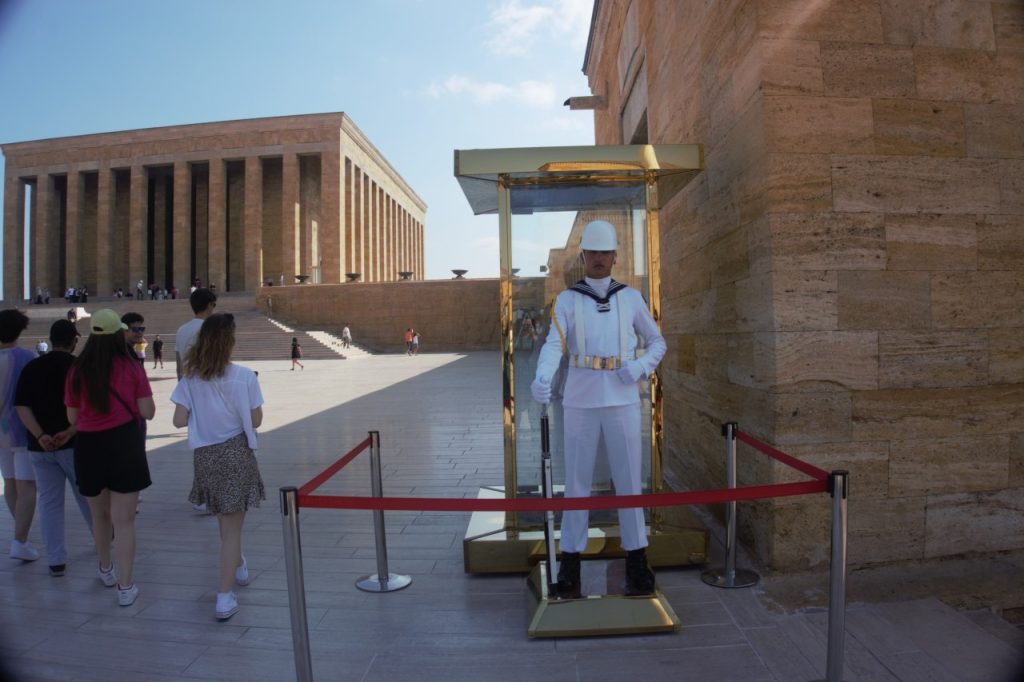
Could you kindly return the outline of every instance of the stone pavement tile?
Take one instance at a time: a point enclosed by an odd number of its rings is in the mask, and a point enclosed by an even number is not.
[[[679,631],[645,635],[567,638],[556,640],[556,649],[565,652],[576,652],[582,656],[584,652],[620,652],[674,649],[675,650],[731,647],[745,645],[746,641],[739,629],[731,625],[687,625],[683,623]]]
[[[669,601],[681,623],[687,626],[720,625],[733,625],[733,621],[730,615],[723,605],[717,601],[675,603],[669,595]]]
[[[150,619],[145,610],[137,618],[120,618],[112,616],[95,616],[77,630],[82,633],[108,637],[112,641],[122,638],[149,639],[171,642],[193,643],[207,645],[233,645],[246,633],[246,628],[233,620],[223,623],[214,622],[212,615],[214,600],[208,601],[210,618],[206,624],[181,620],[164,620]]]
[[[132,671],[130,678],[131,682],[209,682],[208,678],[201,678],[183,674],[166,674]],[[70,680],[77,682],[111,682],[111,676],[109,672],[101,669],[87,669],[67,668],[74,671],[74,677],[62,677],[53,679]]]
[[[918,648],[951,673],[968,682],[1011,680],[1022,672],[1020,653],[1008,644],[992,637],[981,628],[938,600],[933,598],[910,602],[875,605],[875,609],[916,643]]]
[[[918,650],[880,656],[880,660],[893,675],[902,682],[963,682],[961,678],[949,672],[947,668],[928,655]],[[1013,679],[1007,678],[1000,680],[993,678],[985,678],[992,682],[1017,682]]]
[[[848,608],[846,614],[846,631],[876,655],[881,656],[919,652],[920,648],[909,635],[873,609],[861,606]]]
[[[440,657],[431,653],[404,656],[397,658],[381,656],[374,660],[366,674],[365,682],[482,682],[520,682],[524,680],[543,680],[547,682],[574,682],[594,678],[580,677],[574,660],[552,654],[541,654],[505,659],[496,653],[464,653]]]
[[[124,638],[113,641],[109,638],[101,635],[77,632],[63,632],[20,654],[19,664],[27,668],[35,661],[58,663],[73,661],[75,665],[86,668],[101,667],[114,673],[157,672],[164,674],[183,673],[187,666],[208,648],[204,645]]]
[[[799,651],[811,664],[817,670],[826,671],[827,631],[827,611],[816,611],[808,613],[800,613],[781,617],[779,623],[780,630],[788,636],[792,647]],[[847,631],[844,643],[844,679],[853,682],[859,680],[869,680],[881,682],[895,682],[899,679],[891,674],[879,660]]]
[[[816,668],[792,642],[787,635],[775,625],[765,627],[744,628],[743,633],[750,645],[760,658],[762,662],[778,682],[807,682],[821,680],[825,677],[825,667]]]
[[[775,682],[771,674],[750,647],[746,643],[737,645],[691,649],[673,649],[637,652],[630,655],[597,651],[578,656],[579,679],[591,682],[618,682],[631,679],[642,679],[646,682],[677,682],[690,674],[698,673],[699,679],[720,682]]]
[[[1024,664],[1024,629],[1012,625],[998,616],[989,609],[979,609],[972,611],[965,612],[962,614],[980,627],[994,636],[1004,641],[1020,652]]]
[[[742,628],[770,627],[775,624],[776,615],[770,613],[759,599],[754,588],[740,588],[731,589],[723,588],[710,588],[719,592],[718,597],[737,625]]]
[[[21,622],[15,627],[9,626],[0,631],[0,660],[12,657],[16,654],[29,650],[45,641],[52,635],[56,628],[41,624],[35,624],[30,620]],[[67,630],[71,631],[75,628],[69,626]]]
[[[282,656],[279,651],[246,648],[213,646],[199,656],[185,671],[189,675],[201,679],[231,682],[278,682],[295,678],[294,658]],[[369,652],[360,657],[318,654],[312,657],[314,679],[342,682],[357,682],[365,678],[367,666],[372,658]]]
[[[138,614],[138,618],[162,621],[202,624],[216,623],[214,616],[215,598],[190,602],[163,600],[151,604]],[[259,625],[270,627],[290,628],[290,612],[287,606],[269,606],[246,603],[245,594],[239,594],[240,611],[227,623],[234,626]],[[307,615],[311,624],[317,622],[330,609],[314,608],[307,608]]]

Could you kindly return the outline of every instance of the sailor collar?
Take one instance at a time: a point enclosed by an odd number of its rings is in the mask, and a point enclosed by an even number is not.
[[[593,299],[597,305],[597,312],[602,313],[611,311],[610,298],[620,291],[627,286],[611,278],[607,292],[603,297],[583,279],[570,286],[570,289]]]

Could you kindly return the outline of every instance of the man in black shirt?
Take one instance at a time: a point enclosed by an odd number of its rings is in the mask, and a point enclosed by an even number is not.
[[[74,449],[75,427],[69,424],[64,399],[66,377],[74,362],[73,351],[79,336],[75,324],[63,319],[53,323],[50,330],[51,351],[29,362],[21,373],[16,389],[14,405],[27,431],[28,445],[36,477],[41,525],[47,551],[50,574],[55,577],[64,575],[67,559],[65,543],[65,481],[70,482],[77,503],[87,524],[91,528],[91,518],[88,506],[78,491],[74,468]]]

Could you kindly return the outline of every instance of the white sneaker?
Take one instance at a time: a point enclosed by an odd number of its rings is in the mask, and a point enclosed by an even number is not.
[[[135,601],[140,591],[134,582],[133,584],[126,588],[122,587],[119,583],[117,586],[118,598],[119,605],[123,607],[131,606]]]
[[[194,511],[205,514],[209,514],[207,505],[204,503],[202,504],[193,504],[192,507]]]
[[[109,587],[113,587],[117,582],[117,578],[113,563],[109,568],[104,569],[101,564],[98,568],[98,575],[104,586]]]
[[[39,559],[39,553],[29,541],[23,543],[12,539],[10,551],[10,558],[17,559],[27,562],[34,561]]]
[[[240,609],[234,592],[221,593],[217,592],[217,601],[215,609],[215,616],[217,620],[226,620],[232,617]]]
[[[244,586],[249,585],[250,579],[247,567],[247,562],[243,554],[242,559],[242,564],[236,568],[235,577],[237,585]]]

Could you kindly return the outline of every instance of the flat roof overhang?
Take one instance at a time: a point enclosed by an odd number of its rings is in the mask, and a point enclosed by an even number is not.
[[[514,185],[599,182],[606,180],[642,179],[652,177],[657,184],[659,208],[663,206],[704,168],[703,146],[698,144],[682,145],[612,145],[456,150],[454,158],[455,174],[475,215],[498,213],[498,182]]]

